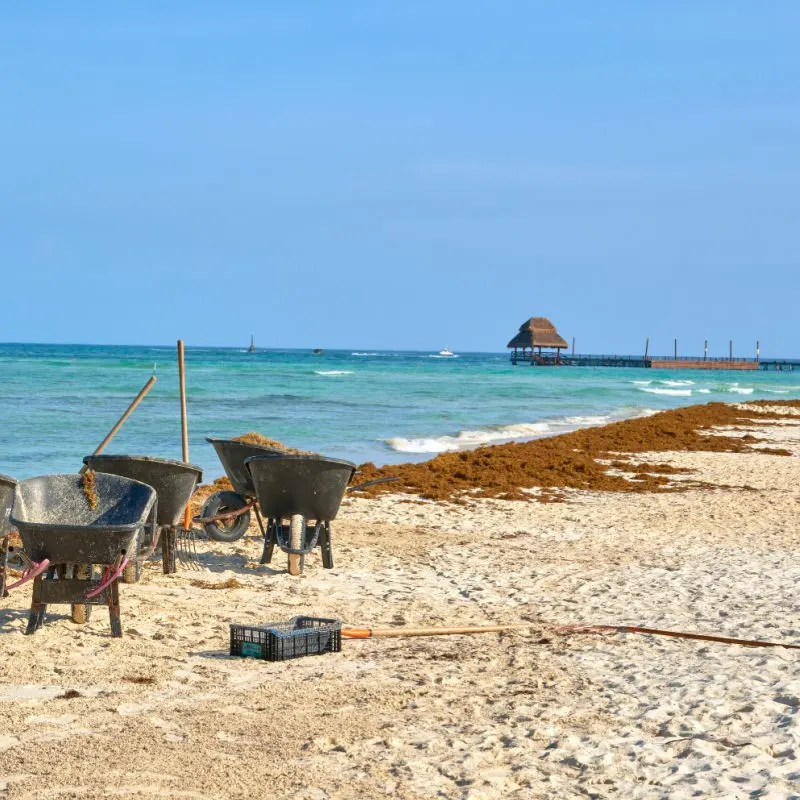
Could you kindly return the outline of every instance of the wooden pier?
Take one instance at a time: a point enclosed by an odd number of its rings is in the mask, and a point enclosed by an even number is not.
[[[511,352],[511,364],[529,364],[533,366],[615,367],[620,368],[684,369],[708,370],[765,371],[800,371],[800,359],[764,359],[684,357],[619,355],[548,354]]]

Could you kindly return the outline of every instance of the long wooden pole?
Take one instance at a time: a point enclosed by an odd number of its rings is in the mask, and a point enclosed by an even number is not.
[[[649,346],[649,337],[646,338],[646,343],[644,356],[645,360],[648,358]]]
[[[342,636],[346,638],[367,638],[390,637],[423,636],[467,634],[485,633],[527,629],[531,628],[532,624],[511,624],[507,625],[455,627],[447,628],[388,628],[382,629],[368,628],[343,627],[341,631]]]
[[[189,463],[188,427],[186,403],[185,374],[184,345],[183,340],[177,340],[179,375],[181,418],[182,450],[182,458],[185,463]],[[191,526],[191,508],[189,503],[187,503],[184,516],[184,528],[188,530]]]
[[[150,390],[157,380],[154,374],[147,382],[122,415],[107,435],[94,451],[93,455],[99,455],[114,437],[127,419]],[[86,471],[87,467],[83,466],[81,473]]]

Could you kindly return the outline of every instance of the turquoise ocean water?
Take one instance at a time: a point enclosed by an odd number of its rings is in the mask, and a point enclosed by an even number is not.
[[[460,353],[454,359],[420,352],[328,351],[317,357],[309,351],[262,350],[251,355],[243,349],[189,347],[186,351],[190,460],[203,468],[206,481],[223,474],[207,436],[231,436],[254,430],[291,445],[361,462],[370,460],[379,464],[426,459],[446,450],[542,436],[677,406],[711,401],[800,398],[800,373],[663,371],[638,369],[534,368],[509,364],[507,353]],[[0,472],[19,478],[80,469],[82,457],[93,451],[155,369],[158,382],[105,451],[181,458],[178,376],[175,347],[35,345],[0,345],[0,366],[3,378],[0,399]]]

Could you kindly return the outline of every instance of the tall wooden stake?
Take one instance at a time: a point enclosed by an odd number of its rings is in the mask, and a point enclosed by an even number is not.
[[[182,439],[182,458],[185,463],[189,463],[188,427],[186,404],[185,375],[184,350],[184,344],[182,340],[177,341],[179,374],[181,417]],[[184,517],[184,528],[188,530],[191,526],[191,511],[190,504],[187,504]]]
[[[704,345],[704,360],[707,360],[708,342],[708,340],[705,340]]]
[[[154,374],[140,391],[108,434],[93,452],[93,456],[102,453],[107,444],[111,441],[127,419],[150,390],[157,380]],[[80,471],[82,475],[88,468],[84,465]]]
[[[676,361],[677,359],[677,338],[675,338],[674,343],[674,357]]]
[[[733,344],[731,339],[729,342],[729,360],[733,362]]]
[[[649,348],[649,337],[646,338],[646,343],[644,357],[646,359],[648,358]]]
[[[757,340],[756,347],[756,362],[758,363],[760,360],[760,341]]]
[[[573,335],[572,340],[572,354],[574,357],[575,353],[575,338]]]

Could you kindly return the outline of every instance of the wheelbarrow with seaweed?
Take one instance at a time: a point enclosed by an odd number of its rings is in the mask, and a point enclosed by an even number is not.
[[[164,574],[176,573],[176,561],[186,567],[197,568],[197,555],[193,531],[183,526],[184,513],[197,485],[202,479],[202,470],[197,466],[180,461],[137,455],[88,455],[84,460],[87,467],[97,473],[107,473],[139,481],[153,488],[157,496],[156,528],[152,537],[139,543],[139,558],[130,564],[123,575],[123,582],[129,583],[138,580],[142,561],[150,556],[160,542]]]
[[[395,481],[393,476],[351,486],[347,485],[358,471],[352,462],[320,456],[316,454],[288,453],[281,449],[239,440],[208,437],[207,441],[213,445],[233,489],[218,491],[207,498],[198,517],[192,521],[203,526],[209,538],[223,542],[233,542],[242,537],[248,529],[253,511],[265,543],[261,563],[270,563],[276,543],[289,555],[290,572],[297,575],[302,570],[303,556],[319,545],[323,554],[323,567],[332,568],[333,560],[330,544],[330,522],[336,515],[344,493],[359,490],[378,483]],[[278,469],[279,478],[292,488],[290,495],[298,499],[303,498],[302,509],[289,515],[299,517],[295,522],[296,530],[292,534],[291,523],[286,529],[278,523],[285,508],[277,508],[273,502],[276,497],[274,488],[267,490],[265,476],[262,490],[271,510],[265,510],[257,491],[249,462],[261,458],[286,459]],[[317,479],[325,475],[326,515],[319,516],[320,502],[309,506],[304,499],[321,490]],[[301,517],[324,523],[318,531],[315,525],[308,537]],[[327,483],[334,473],[337,477],[333,483]],[[270,467],[263,473],[272,475]]]
[[[116,475],[89,472],[83,475],[49,475],[21,481],[17,486],[10,519],[22,542],[22,548],[9,548],[25,563],[22,578],[7,587],[11,589],[33,580],[32,600],[26,634],[32,634],[43,625],[47,604],[68,604],[72,606],[72,620],[79,623],[87,621],[89,605],[108,605],[112,636],[122,636],[118,581],[130,560],[136,557],[137,540],[148,523],[156,536],[157,498],[155,489],[143,483]]]

